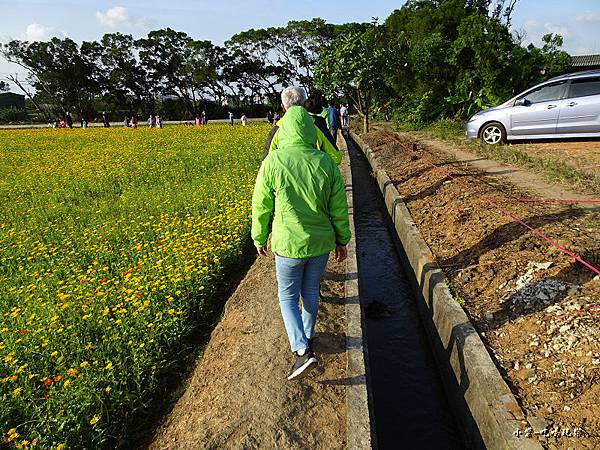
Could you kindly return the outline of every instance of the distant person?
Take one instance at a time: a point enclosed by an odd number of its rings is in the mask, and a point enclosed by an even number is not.
[[[156,125],[156,117],[152,114],[151,114],[148,119],[148,124],[149,128],[154,128]]]
[[[61,129],[62,128],[66,128],[67,126],[66,122],[64,118],[61,118],[59,124]]]
[[[203,125],[207,125],[208,121],[207,116],[207,114],[205,110],[203,110],[201,116],[201,124]]]
[[[336,141],[331,134],[328,128],[326,120],[321,115],[325,101],[324,97],[320,91],[314,91],[307,99],[304,103],[304,106],[313,119],[316,127],[321,131],[336,150],[339,151]]]
[[[133,128],[137,128],[138,122],[137,115],[136,117],[135,115],[131,117],[130,123],[130,127]]]
[[[234,115],[230,110],[229,113],[229,122],[232,127],[234,124]]]
[[[125,116],[123,122],[124,127],[129,127],[129,117],[127,116]]]
[[[280,120],[280,115],[278,111],[276,111],[273,117],[273,119],[275,123],[279,120]]]
[[[339,111],[340,113],[341,120],[341,124],[342,128],[348,126],[348,109],[346,105],[342,104]]]
[[[106,128],[110,127],[110,120],[109,116],[107,112],[103,111],[102,114],[103,122],[103,126]]]
[[[88,127],[88,121],[84,118],[82,118],[81,121],[81,128],[83,129],[87,129]]]
[[[66,124],[69,128],[73,128],[73,119],[70,112],[67,112],[66,115]]]
[[[337,132],[341,127],[341,119],[339,110],[335,106],[333,102],[329,102],[328,112],[329,114],[329,125],[331,133],[334,139],[337,139]]]
[[[272,111],[269,111],[267,115],[267,119],[268,123],[272,125],[274,121],[274,116]]]
[[[334,251],[335,259],[341,263],[347,256],[346,245],[351,238],[344,180],[332,158],[315,148],[317,130],[311,117],[302,105],[306,98],[303,88],[293,87],[282,91],[282,103],[286,112],[280,122],[280,137],[281,147],[267,156],[258,173],[252,199],[252,219],[251,236],[260,256],[266,256],[268,237],[271,230],[271,249],[275,257],[276,276],[280,309],[290,347],[295,359],[287,378],[292,381],[318,365],[313,349],[319,305],[319,284],[324,272],[330,252]]]
[[[160,115],[156,115],[156,127],[158,128],[162,128],[163,123]]]
[[[243,127],[247,126],[247,117],[244,112],[241,117],[241,123]]]

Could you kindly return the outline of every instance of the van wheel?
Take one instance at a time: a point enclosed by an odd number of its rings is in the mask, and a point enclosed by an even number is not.
[[[496,122],[492,122],[485,125],[481,130],[480,135],[482,140],[487,144],[492,145],[506,142],[506,132],[502,124]]]

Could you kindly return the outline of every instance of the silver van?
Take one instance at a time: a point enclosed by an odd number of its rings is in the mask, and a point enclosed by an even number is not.
[[[592,70],[559,76],[535,86],[500,105],[479,112],[472,116],[466,126],[466,136],[470,139],[481,138],[486,144],[498,144],[509,140],[532,139],[600,137],[600,70]]]

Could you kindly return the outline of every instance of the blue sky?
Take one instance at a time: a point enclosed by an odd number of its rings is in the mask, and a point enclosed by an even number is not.
[[[237,32],[245,29],[284,25],[288,20],[321,17],[331,23],[342,23],[352,21],[370,21],[372,17],[378,17],[382,21],[395,9],[400,8],[405,1],[379,0],[345,0],[341,1],[291,0],[160,0],[107,1],[71,0],[0,0],[0,41],[12,39],[45,40],[52,36],[68,36],[77,41],[99,39],[104,33],[118,31],[132,34],[136,37],[144,36],[149,30],[167,26],[187,33],[197,39],[207,39],[220,44]],[[519,0],[513,15],[513,28],[526,34],[525,43],[533,42],[538,45],[543,34],[553,32],[562,34],[565,42],[564,49],[573,54],[600,53],[600,0]],[[0,78],[7,72],[21,71],[0,58]]]

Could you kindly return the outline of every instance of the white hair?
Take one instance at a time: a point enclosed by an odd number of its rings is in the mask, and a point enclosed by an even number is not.
[[[306,91],[301,87],[292,86],[284,89],[281,94],[281,98],[282,104],[285,110],[292,106],[303,106],[307,98]]]

